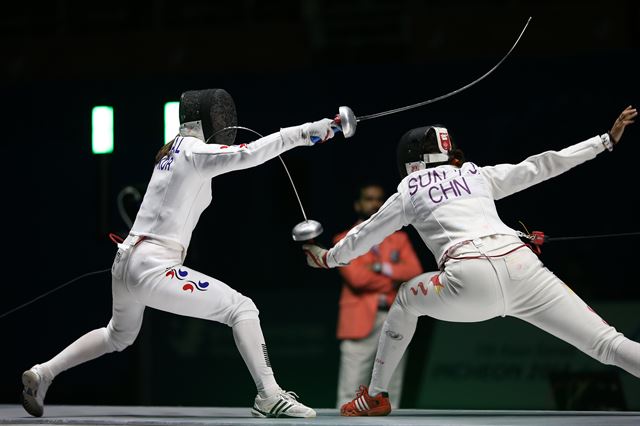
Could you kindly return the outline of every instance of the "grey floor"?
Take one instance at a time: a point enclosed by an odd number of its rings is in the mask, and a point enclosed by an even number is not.
[[[250,416],[249,408],[201,407],[145,407],[123,406],[82,406],[54,405],[45,407],[45,417],[37,418],[29,417],[20,405],[0,405],[0,425],[45,425],[49,424],[64,425],[157,425],[161,426],[172,425],[184,426],[245,425],[257,424],[270,425],[444,425],[450,426],[463,425],[512,425],[517,426],[526,425],[627,426],[640,426],[640,412],[594,412],[540,411],[489,411],[467,410],[413,410],[407,409],[395,410],[390,416],[371,418],[351,418],[341,417],[336,409],[318,409],[318,417],[311,419],[255,419]]]

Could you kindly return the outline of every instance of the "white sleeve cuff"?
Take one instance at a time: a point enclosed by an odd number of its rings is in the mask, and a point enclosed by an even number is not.
[[[332,253],[332,249],[330,249],[327,253],[325,260],[326,263],[329,268],[334,268],[338,266],[344,266],[347,264],[343,265],[339,264],[335,259]]]
[[[612,151],[613,149],[613,144],[608,133],[607,133],[600,135],[600,139],[601,139],[603,144],[608,151]]]
[[[281,136],[285,144],[297,146],[302,145],[313,145],[309,137],[304,134],[302,126],[292,126],[294,127],[281,128],[280,131]]]

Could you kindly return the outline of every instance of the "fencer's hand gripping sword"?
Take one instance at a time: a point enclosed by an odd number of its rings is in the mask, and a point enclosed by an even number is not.
[[[378,118],[409,110],[431,104],[445,99],[455,95],[473,86],[488,76],[500,66],[512,52],[522,37],[528,26],[532,18],[529,17],[515,42],[502,59],[492,68],[483,75],[470,83],[453,91],[435,98],[413,104],[385,111],[367,115],[356,117],[352,110],[347,106],[343,106],[339,107],[339,112],[334,119],[335,124],[334,131],[342,131],[345,138],[349,138],[355,134],[357,124],[362,121]],[[311,140],[317,142],[319,138]]]

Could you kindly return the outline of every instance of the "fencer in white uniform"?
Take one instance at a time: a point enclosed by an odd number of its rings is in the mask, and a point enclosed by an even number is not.
[[[134,342],[142,325],[143,313],[147,306],[176,314],[219,322],[231,326],[236,344],[255,382],[258,392],[251,413],[257,417],[314,417],[315,411],[299,402],[295,393],[282,390],[274,378],[259,321],[259,312],[252,300],[219,280],[183,265],[192,233],[202,213],[212,202],[211,179],[225,173],[257,166],[294,147],[312,145],[311,137],[327,140],[333,136],[331,120],[327,119],[287,128],[247,144],[233,145],[228,133],[220,133],[217,139],[215,132],[229,125],[236,125],[235,106],[227,92],[221,89],[184,92],[180,102],[181,134],[161,150],[134,224],[127,238],[120,244],[112,268],[113,311],[107,327],[94,330],[81,337],[49,361],[35,366],[23,374],[23,405],[30,414],[40,417],[43,413],[45,393],[53,378],[67,369],[110,352],[121,351]],[[212,137],[215,141],[230,144],[204,143]]]
[[[390,234],[404,226],[412,225],[435,257],[441,270],[423,274],[403,284],[383,326],[370,384],[361,388],[354,400],[342,406],[342,415],[387,415],[391,409],[386,398],[389,381],[414,333],[418,317],[424,315],[452,322],[478,322],[502,315],[520,318],[571,344],[602,363],[615,365],[640,378],[640,344],[630,340],[604,321],[564,283],[543,265],[535,254],[522,242],[517,233],[502,222],[497,213],[494,201],[561,174],[609,149],[619,141],[625,128],[638,113],[629,106],[621,114],[610,131],[559,151],[549,151],[530,157],[518,164],[501,164],[485,168],[464,160],[461,151],[453,147],[446,129],[441,127],[424,127],[408,131],[400,141],[398,149],[399,165],[405,173],[398,189],[372,217],[354,228],[329,251],[314,245],[303,245],[310,266],[329,268],[338,267],[361,255]]]

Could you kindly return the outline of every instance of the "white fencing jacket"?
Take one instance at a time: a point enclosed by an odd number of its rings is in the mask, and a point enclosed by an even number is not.
[[[231,146],[207,144],[195,137],[177,137],[169,154],[161,159],[155,167],[143,200],[131,230],[130,234],[150,237],[180,244],[186,252],[189,245],[192,233],[202,213],[212,202],[211,180],[214,176],[236,170],[245,169],[259,165],[296,146],[312,144],[308,137],[303,136],[302,126],[283,128],[283,129],[251,143]]]
[[[364,254],[390,234],[406,225],[413,225],[440,266],[448,249],[462,242],[490,235],[501,234],[517,236],[516,231],[504,224],[498,216],[494,201],[503,198],[560,174],[594,157],[605,149],[602,137],[597,136],[559,151],[549,151],[530,157],[518,164],[502,164],[486,167],[480,167],[470,162],[464,163],[461,168],[450,165],[445,165],[413,172],[403,179],[398,187],[398,191],[387,200],[377,213],[354,228],[328,252],[326,260],[329,267],[333,267],[348,264],[351,260]]]

